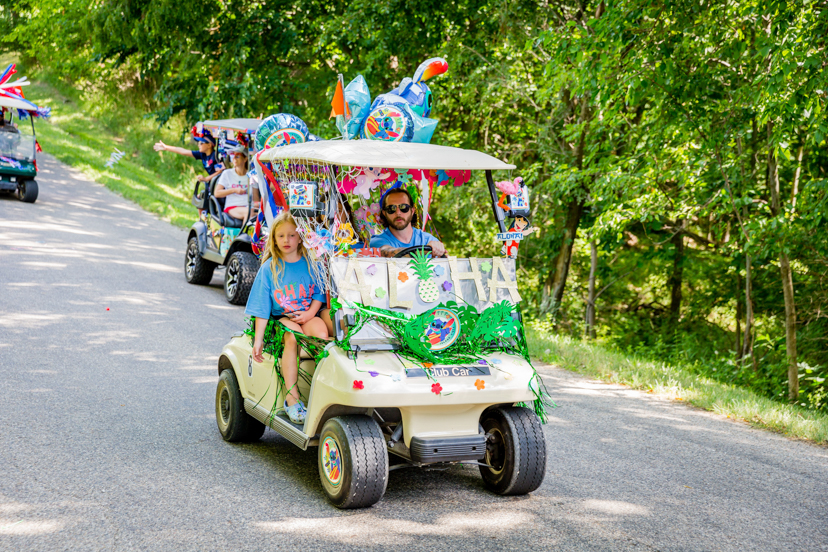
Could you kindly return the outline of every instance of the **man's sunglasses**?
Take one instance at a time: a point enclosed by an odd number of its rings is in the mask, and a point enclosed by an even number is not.
[[[399,207],[400,213],[407,213],[411,209],[411,205],[407,204],[403,204],[399,205],[388,205],[382,209],[388,214],[394,214]]]

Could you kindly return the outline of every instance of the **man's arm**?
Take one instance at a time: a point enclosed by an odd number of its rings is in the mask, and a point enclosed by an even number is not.
[[[184,148],[167,145],[160,141],[154,145],[154,150],[158,152],[166,151],[186,156],[195,157],[192,151]]]

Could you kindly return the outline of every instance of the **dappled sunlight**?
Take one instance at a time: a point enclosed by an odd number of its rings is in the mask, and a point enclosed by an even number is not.
[[[373,513],[356,513],[352,515],[322,518],[286,518],[276,521],[254,522],[253,526],[264,532],[289,534],[294,537],[300,536],[310,539],[316,539],[321,534],[330,540],[352,545],[364,544],[364,535],[371,534],[373,542],[388,546],[405,542],[412,542],[421,537],[491,536],[501,536],[509,532],[527,530],[535,524],[536,516],[531,512],[501,507],[489,508],[483,507],[473,515],[466,513],[453,513],[435,517],[431,523],[423,523],[405,519],[385,518]]]
[[[56,520],[16,520],[0,518],[0,535],[25,536],[30,536],[51,533],[61,530],[64,526],[64,522]]]
[[[100,303],[125,303],[135,305],[147,305],[158,306],[162,305],[167,306],[170,301],[169,297],[165,294],[161,293],[154,293],[129,291],[122,294],[102,296],[100,299]]]
[[[203,305],[207,308],[215,310],[238,310],[239,308],[238,306],[226,305],[204,304],[206,305]]]
[[[112,263],[132,266],[149,270],[175,273],[179,273],[182,269],[178,267],[173,268],[172,266],[158,263],[146,262],[131,261],[111,260]]]
[[[104,233],[85,230],[78,228],[73,228],[68,224],[55,224],[42,221],[18,221],[0,220],[0,228],[5,228],[22,229],[37,232],[47,232],[68,233],[78,235],[84,235],[96,237],[105,237]]]
[[[581,503],[584,508],[601,512],[606,514],[621,515],[635,515],[642,516],[649,515],[650,511],[646,507],[627,502],[607,500],[588,499]]]
[[[60,263],[41,261],[24,261],[19,264],[37,269],[61,269],[66,268],[67,265],[64,263]]]
[[[0,327],[5,327],[19,329],[35,329],[42,328],[50,324],[58,323],[67,317],[60,314],[17,313],[0,313]]]

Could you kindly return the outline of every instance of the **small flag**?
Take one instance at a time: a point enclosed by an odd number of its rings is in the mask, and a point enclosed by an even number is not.
[[[338,74],[337,83],[333,100],[331,101],[332,111],[329,118],[333,118],[337,116],[343,116],[347,122],[351,117],[350,109],[344,95],[343,74]]]

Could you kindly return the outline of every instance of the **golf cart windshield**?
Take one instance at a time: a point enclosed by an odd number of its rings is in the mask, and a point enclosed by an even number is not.
[[[19,162],[31,162],[35,160],[36,144],[31,120],[12,120],[7,115],[3,125],[0,128],[0,157]],[[16,122],[18,126],[14,126]]]
[[[347,195],[353,208],[355,229],[374,235],[383,230],[377,224],[378,202],[384,190],[399,188],[409,193],[422,220],[426,220],[435,187],[448,184],[459,186],[469,181],[471,171],[484,171],[491,194],[492,206],[498,226],[503,231],[503,211],[499,208],[491,172],[516,168],[480,151],[426,144],[359,140],[355,141],[323,141],[295,144],[265,150],[255,157],[258,163],[272,163],[272,184],[277,184],[297,222],[297,228],[317,261],[328,260],[317,264],[326,276],[328,290],[338,301],[335,326],[338,338],[342,337],[343,325],[353,327],[348,340],[351,346],[367,351],[399,348],[399,338],[388,331],[382,320],[407,319],[430,313],[480,313],[495,308],[512,312],[519,300],[514,259],[495,256],[472,258],[432,258],[424,253],[418,258],[378,258],[365,241],[365,249],[347,250],[347,244],[356,241],[349,221],[333,216],[342,210],[335,204]],[[446,334],[448,326],[438,334]]]

